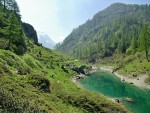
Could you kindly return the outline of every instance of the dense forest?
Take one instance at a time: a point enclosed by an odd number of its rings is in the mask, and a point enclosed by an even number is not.
[[[19,9],[17,3],[13,0],[1,0],[0,9],[1,13],[0,11],[0,38],[1,36],[0,44],[0,48],[1,48],[5,49],[10,50],[18,54],[23,54],[26,50],[25,38],[22,27],[21,22],[20,14],[19,13]]]
[[[150,5],[128,5],[120,3],[115,3],[110,6],[104,10],[99,12],[94,16],[92,20],[88,20],[85,24],[81,25],[77,28],[73,30],[71,34],[61,43],[63,44],[57,44],[56,49],[60,51],[75,57],[76,58],[84,60],[88,60],[88,62],[93,62],[97,59],[100,59],[106,57],[112,56],[116,54],[134,55],[135,53],[145,51],[146,59],[149,60],[148,55],[149,57],[149,53],[148,53],[150,46]]]
[[[86,71],[90,70],[90,66],[88,66],[79,61],[77,61],[73,58],[56,51],[44,48],[39,44],[37,42],[37,35],[34,27],[26,23],[22,23],[18,5],[15,0],[0,0],[0,112],[5,113],[72,113],[70,112],[83,113],[100,112],[105,113],[109,112],[114,113],[130,113],[123,105],[113,102],[107,99],[103,96],[99,94],[99,95],[84,90],[78,87],[71,81],[71,77],[81,72],[86,68]]]

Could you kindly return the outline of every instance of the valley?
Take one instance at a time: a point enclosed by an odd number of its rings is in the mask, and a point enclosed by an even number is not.
[[[149,92],[150,84],[150,38],[149,40],[150,32],[150,5],[132,5],[120,3],[115,3],[103,10],[99,12],[90,20],[76,28],[66,37],[62,43],[58,43],[54,48],[55,43],[50,39],[46,33],[37,32],[35,28],[31,25],[22,21],[19,7],[16,0],[0,0],[0,113],[132,113],[148,113],[150,105],[149,100],[150,90]],[[129,101],[135,100],[135,103],[124,102],[120,103],[111,100],[110,98],[124,98]],[[119,79],[124,79],[124,82],[123,82]],[[146,108],[147,112],[143,112]],[[103,72],[104,70],[109,72]],[[98,70],[103,70],[102,72]]]

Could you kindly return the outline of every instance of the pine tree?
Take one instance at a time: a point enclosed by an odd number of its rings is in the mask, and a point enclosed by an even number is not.
[[[12,10],[14,13],[19,14],[19,11],[20,13],[19,7],[16,1],[13,1],[11,5],[12,9]]]
[[[118,48],[117,49],[118,53],[122,53],[123,51],[123,41],[121,39],[118,44]]]
[[[17,14],[19,14],[20,11],[17,3],[15,0],[0,0],[0,3],[3,4],[3,10],[5,14],[7,9],[8,10],[12,11]]]
[[[3,4],[3,12],[7,11],[6,10],[6,0],[0,0],[0,3]]]
[[[148,51],[150,47],[150,37],[149,39],[150,35],[150,27],[149,29],[150,26],[146,25],[145,25],[141,32],[139,37],[140,43],[140,49],[139,47],[140,51],[144,50],[145,52],[146,57],[147,61],[149,61],[148,54],[149,56]]]
[[[8,34],[7,37],[9,41],[9,48],[14,50],[17,54],[23,54],[25,52],[26,48],[24,37],[24,36],[20,20],[19,20],[15,14],[16,13],[12,13],[9,18],[9,25],[7,26],[7,30]],[[21,49],[21,50],[18,49],[22,48]],[[20,48],[17,48],[18,47]]]
[[[135,54],[137,45],[137,42],[135,37],[132,38],[131,46],[132,50],[132,54]]]

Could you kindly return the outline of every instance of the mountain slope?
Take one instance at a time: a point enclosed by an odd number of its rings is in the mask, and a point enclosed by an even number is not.
[[[150,5],[129,5],[118,3],[113,4],[104,10],[98,13],[94,16],[92,20],[89,20],[84,24],[73,30],[69,36],[65,39],[61,45],[57,45],[57,50],[65,53],[87,62],[90,63],[95,63],[99,66],[104,65],[109,65],[114,67],[114,70],[116,70],[122,75],[127,76],[131,78],[138,79],[138,77],[146,74],[149,77],[144,81],[150,84],[150,28]]]
[[[21,113],[25,112],[30,113],[30,112],[43,113],[47,112],[48,113],[54,112],[55,113],[63,113],[61,112],[69,113],[73,111],[79,113],[87,112],[88,113],[95,111],[96,112],[102,112],[107,113],[105,112],[111,111],[112,113],[116,113],[117,110],[120,113],[129,113],[126,109],[120,105],[112,102],[108,100],[103,96],[90,93],[79,88],[70,80],[70,77],[77,74],[77,73],[73,71],[68,67],[71,65],[79,66],[82,63],[77,62],[73,59],[56,51],[49,50],[41,46],[36,45],[31,41],[27,39],[27,46],[28,51],[24,55],[19,56],[12,52],[8,50],[4,50],[0,49],[0,74],[1,72],[0,81],[0,101],[1,99],[0,106],[0,111],[3,112],[13,113],[17,112]]]
[[[24,32],[27,37],[31,39],[37,44],[38,44],[38,40],[37,33],[33,26],[27,23],[22,23],[22,25]]]
[[[109,56],[111,56],[115,53],[122,53],[133,54],[138,51],[144,51],[144,49],[142,46],[142,41],[140,41],[142,37],[140,37],[140,33],[141,35],[145,26],[147,26],[147,32],[149,32],[150,20],[150,5],[128,5],[120,3],[116,3],[114,4],[113,4],[107,8],[105,10],[101,11],[94,16],[92,20],[89,20],[84,24],[73,30],[69,36],[65,39],[61,45],[57,46],[57,50],[72,55],[77,58],[84,59],[92,58],[96,59],[97,58],[101,58]]]
[[[45,48],[35,42],[32,37],[26,37],[26,35],[23,31],[22,23],[18,12],[15,11],[13,5],[15,4],[15,10],[17,5],[15,0],[3,5],[3,1],[0,1],[0,112],[5,113],[70,113],[74,112],[79,113],[84,113],[98,112],[107,113],[109,112],[114,113],[118,112],[119,113],[126,113],[130,112],[121,105],[122,104],[115,103],[109,100],[105,97],[101,95],[97,95],[81,89],[76,86],[70,79],[73,76],[78,74],[77,72],[72,70],[72,66],[77,68],[81,66],[85,68],[86,66],[82,66],[81,62],[75,60],[75,59],[63,54],[56,51]],[[27,31],[31,28],[27,27]],[[34,36],[38,35],[34,32]],[[12,2],[14,4],[10,4]],[[32,30],[34,31],[34,27]]]
[[[50,49],[54,49],[54,48],[56,44],[46,33],[42,32],[37,32],[38,38],[38,42],[44,46],[45,47]]]

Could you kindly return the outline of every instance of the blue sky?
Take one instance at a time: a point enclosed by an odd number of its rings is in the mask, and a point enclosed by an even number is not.
[[[32,25],[33,25],[36,30],[39,31],[47,33],[51,38],[53,40],[56,42],[60,42],[70,34],[73,29],[84,23],[89,19],[93,19],[91,18],[99,11],[100,11],[104,9],[113,3],[122,2],[120,3],[133,4],[150,4],[150,0],[16,0],[20,8],[20,12],[22,16],[22,21],[23,21]]]

